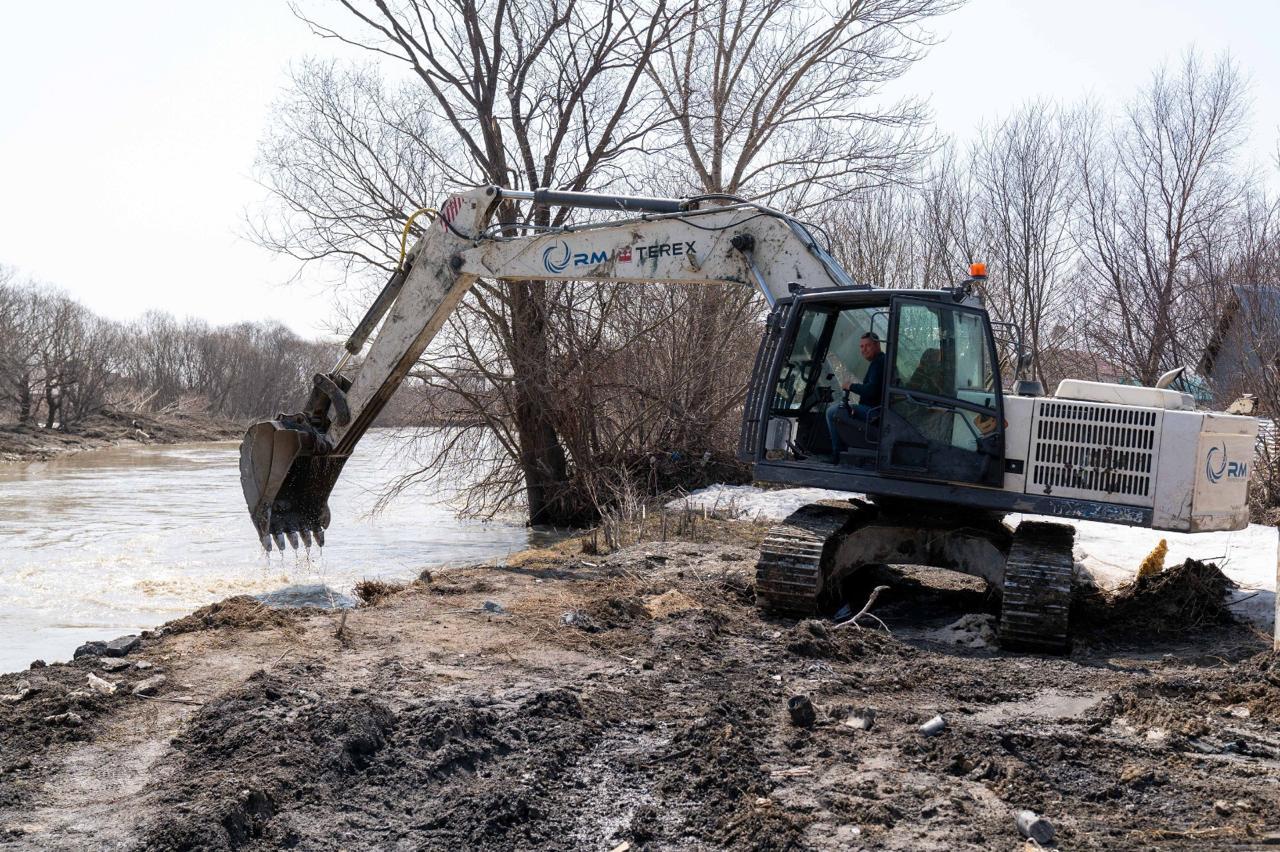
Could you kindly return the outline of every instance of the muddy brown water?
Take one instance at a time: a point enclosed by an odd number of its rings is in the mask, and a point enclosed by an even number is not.
[[[349,462],[330,502],[334,518],[325,548],[265,556],[257,544],[244,507],[238,476],[238,450],[235,442],[163,446],[130,446],[81,453],[49,461],[0,465],[0,672],[24,668],[34,659],[67,660],[78,643],[150,628],[232,594],[262,594],[286,588],[311,587],[299,597],[348,592],[362,578],[404,579],[414,577],[427,565],[460,564],[496,558],[540,541],[540,534],[525,528],[518,518],[488,523],[456,519],[448,484],[441,490],[412,489],[376,515],[372,514],[380,490],[399,476],[421,467],[405,434],[374,429]]]

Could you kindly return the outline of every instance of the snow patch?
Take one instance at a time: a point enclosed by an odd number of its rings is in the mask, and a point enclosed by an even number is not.
[[[1178,565],[1189,558],[1216,564],[1238,587],[1229,594],[1229,605],[1236,616],[1271,634],[1275,626],[1278,532],[1275,527],[1254,524],[1242,530],[1230,532],[1176,533],[1086,521],[1066,521],[1056,518],[1026,515],[1008,515],[1005,522],[1013,526],[1024,519],[1068,523],[1076,528],[1074,559],[1077,564],[1100,589],[1113,590],[1135,579],[1139,565],[1163,538],[1169,544],[1164,566]]]
[[[667,503],[667,509],[678,511],[689,509],[722,519],[737,520],[781,521],[804,505],[822,500],[846,500],[864,496],[858,493],[816,488],[803,488],[768,490],[748,485],[712,485]]]
[[[972,648],[994,648],[997,643],[995,628],[995,619],[991,614],[969,613],[949,625],[926,633],[926,638],[938,642]]]

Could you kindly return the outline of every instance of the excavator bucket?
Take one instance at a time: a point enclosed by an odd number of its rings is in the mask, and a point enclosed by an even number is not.
[[[250,426],[240,447],[241,482],[249,513],[264,549],[270,552],[273,540],[277,548],[284,550],[286,540],[296,549],[300,542],[309,547],[313,539],[322,547],[330,516],[328,498],[347,456],[323,453],[324,440],[293,417],[258,422]]]

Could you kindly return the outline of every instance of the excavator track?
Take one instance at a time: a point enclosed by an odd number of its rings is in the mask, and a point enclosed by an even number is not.
[[[756,572],[756,605],[769,612],[794,615],[811,615],[817,612],[832,567],[830,563],[843,535],[855,527],[869,510],[864,505],[815,503],[803,507],[772,528],[761,545]]]
[[[1060,654],[1070,650],[1069,617],[1074,569],[1073,551],[1074,529],[1068,525],[1038,522],[1022,522],[1017,529],[1006,561],[1003,588],[1003,601],[999,632],[1000,643],[1005,649]]]

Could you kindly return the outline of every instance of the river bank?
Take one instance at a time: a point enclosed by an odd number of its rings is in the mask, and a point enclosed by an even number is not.
[[[205,416],[179,413],[163,414],[118,411],[107,409],[78,423],[68,431],[44,428],[30,424],[0,424],[0,463],[45,460],[66,454],[127,444],[178,444],[238,439],[244,435],[244,424]]]
[[[548,539],[548,534],[527,528],[520,517],[485,522],[457,518],[449,483],[410,487],[401,498],[378,510],[381,491],[423,465],[411,433],[373,428],[347,466],[329,501],[335,518],[325,548],[264,554],[244,509],[236,443],[142,445],[135,443],[61,455],[46,461],[0,465],[0,672],[26,666],[32,659],[69,660],[74,649],[86,640],[147,630],[231,595],[284,592],[293,598],[344,596],[361,580],[412,581],[426,564],[466,564],[495,559]]]
[[[1049,818],[1062,849],[1230,848],[1275,840],[1280,824],[1280,666],[1265,637],[1240,627],[1204,625],[1172,639],[1085,629],[1066,659],[1003,654],[982,638],[996,602],[975,581],[945,572],[898,573],[874,610],[892,633],[760,615],[752,603],[752,571],[762,524],[696,521],[603,557],[575,539],[476,567],[437,571],[403,588],[365,589],[373,602],[347,614],[276,611],[241,597],[172,623],[123,657],[92,657],[0,677],[0,811],[0,839],[15,848],[305,849],[1021,849],[1013,812],[1027,807]],[[795,695],[810,697],[814,719],[787,709]],[[920,725],[940,714],[944,731],[925,737]]]

